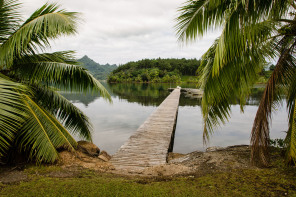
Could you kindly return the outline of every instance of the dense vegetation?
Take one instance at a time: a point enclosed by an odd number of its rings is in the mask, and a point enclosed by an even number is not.
[[[36,49],[41,49],[45,50],[49,45],[50,40],[57,38],[63,35],[72,35],[76,33],[77,22],[78,18],[77,13],[65,11],[55,4],[46,4],[39,8],[25,21],[20,18],[21,14],[18,11],[20,4],[14,0],[1,0],[0,5],[0,123],[0,160],[3,161],[10,157],[16,157],[20,153],[30,159],[41,162],[54,162],[58,157],[57,149],[62,147],[69,150],[75,149],[77,145],[76,141],[71,134],[75,134],[86,140],[91,140],[91,134],[92,128],[88,119],[80,110],[54,90],[58,89],[66,91],[93,91],[100,92],[104,98],[110,98],[109,94],[101,84],[86,70],[78,65],[78,64],[73,58],[73,52],[69,51],[56,52],[52,53],[41,53]]]
[[[123,82],[128,82],[149,83],[147,82],[156,83],[181,82],[181,75],[187,75],[192,76],[196,75],[196,71],[200,64],[200,61],[195,59],[163,59],[159,58],[157,59],[146,59],[135,62],[130,62],[126,64],[120,66],[112,72],[108,78],[108,82],[114,83]],[[195,78],[192,78],[188,81],[196,82]]]
[[[251,133],[251,143],[252,151],[251,158],[254,163],[258,164],[260,163],[267,166],[269,163],[269,148],[270,142],[269,138],[270,124],[272,113],[282,102],[283,95],[285,95],[289,120],[289,126],[285,140],[286,148],[286,159],[287,163],[296,163],[296,66],[296,61],[295,56],[296,48],[296,5],[294,0],[228,0],[224,1],[210,0],[189,0],[180,8],[176,26],[177,34],[179,41],[184,42],[188,42],[193,41],[200,36],[204,35],[213,28],[221,28],[221,34],[203,56],[199,71],[202,75],[200,83],[204,91],[202,102],[202,108],[204,120],[204,137],[205,141],[209,139],[215,128],[229,119],[231,112],[231,104],[234,99],[239,98],[242,111],[250,91],[257,79],[257,74],[262,68],[266,64],[266,60],[272,60],[276,62],[266,84],[266,88],[260,102]]]
[[[111,65],[110,64],[102,65],[98,63],[97,63],[91,59],[87,56],[86,55],[79,59],[77,61],[83,64],[80,65],[90,71],[95,78],[99,80],[106,80],[108,75],[115,69],[118,67],[115,64]]]

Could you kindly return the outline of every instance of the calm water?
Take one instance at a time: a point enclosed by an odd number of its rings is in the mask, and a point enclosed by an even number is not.
[[[166,97],[169,93],[166,89],[177,86],[173,84],[112,84],[102,83],[108,90],[112,97],[113,103],[108,103],[98,95],[70,94],[62,94],[67,98],[85,113],[90,119],[94,127],[93,142],[100,148],[113,155],[120,147],[137,129],[149,116]],[[181,95],[175,137],[174,152],[185,153],[191,152],[197,150],[203,150],[207,147],[212,146],[225,146],[241,144],[249,144],[250,133],[255,115],[257,110],[260,97],[263,92],[259,89],[254,89],[254,93],[246,105],[244,114],[241,113],[239,105],[232,105],[232,114],[230,120],[227,124],[216,130],[209,143],[204,147],[202,140],[202,133],[203,127],[200,100],[186,98]],[[287,130],[287,116],[286,109],[282,106],[273,116],[271,132],[271,138],[282,138],[286,135],[282,132]]]

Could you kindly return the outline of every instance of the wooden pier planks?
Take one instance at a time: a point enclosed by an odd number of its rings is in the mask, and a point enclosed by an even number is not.
[[[175,123],[176,123],[179,101],[180,93],[180,89],[175,89],[160,105],[150,116],[137,130],[119,150],[113,156],[110,161],[116,169],[124,169],[132,171],[135,170],[135,171],[143,169],[143,168],[158,165],[165,164],[167,161],[168,152],[170,148],[172,136],[174,135]]]

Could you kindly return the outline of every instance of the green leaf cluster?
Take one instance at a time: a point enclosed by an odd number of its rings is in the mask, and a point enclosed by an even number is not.
[[[17,0],[2,0],[0,3],[0,159],[4,161],[15,154],[12,150],[17,149],[17,151],[38,162],[54,162],[58,157],[57,148],[64,148],[70,150],[74,150],[77,144],[71,134],[75,134],[84,139],[91,140],[91,135],[92,127],[87,117],[76,107],[57,92],[56,89],[67,91],[99,92],[105,99],[110,99],[109,94],[101,84],[86,70],[78,65],[74,59],[72,51],[64,51],[52,53],[44,53],[44,50],[50,45],[48,40],[58,38],[63,35],[70,35],[76,33],[78,19],[78,13],[71,12],[61,9],[55,4],[46,4],[37,10],[25,21],[22,20],[18,11],[20,5]]]

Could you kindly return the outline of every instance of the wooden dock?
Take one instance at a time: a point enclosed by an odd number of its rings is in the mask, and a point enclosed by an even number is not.
[[[178,109],[180,93],[180,89],[175,89],[160,105],[150,116],[137,130],[119,150],[112,157],[110,161],[114,165],[115,169],[132,171],[136,171],[144,169],[144,168],[167,163],[168,152],[172,151],[174,138],[174,132],[176,124]]]

